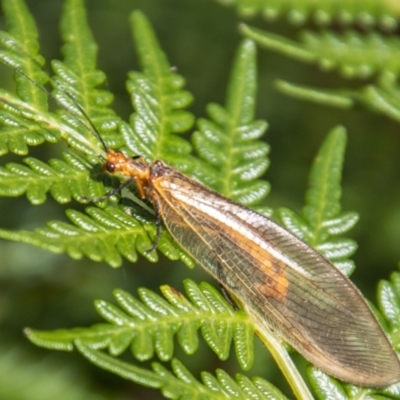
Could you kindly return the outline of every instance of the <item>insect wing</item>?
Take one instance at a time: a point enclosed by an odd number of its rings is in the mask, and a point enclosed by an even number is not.
[[[400,380],[400,366],[399,361],[390,344],[360,292],[340,271],[313,249],[269,219],[224,198],[164,164],[159,164],[168,169],[152,179],[152,195],[167,229],[188,253],[226,288],[239,298],[247,312],[261,325],[266,322],[306,358],[324,371],[344,381],[366,386],[386,386]]]

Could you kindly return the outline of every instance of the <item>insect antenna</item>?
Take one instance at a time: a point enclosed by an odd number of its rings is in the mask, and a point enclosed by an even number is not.
[[[57,89],[58,89],[69,98],[73,104],[79,111],[86,121],[84,121],[80,118],[65,104],[52,93],[25,73],[20,67],[14,65],[10,62],[3,58],[0,58],[0,60],[3,64],[12,69],[19,74],[49,97],[80,125],[97,138],[106,152],[109,150],[105,142],[92,121],[86,112],[82,107],[66,88],[55,80],[48,76],[50,83]],[[18,49],[42,70],[41,64],[22,49]],[[98,155],[101,160],[105,162],[105,158],[102,155]]]
[[[64,108],[71,116],[83,126],[98,139],[106,153],[109,149],[101,136],[93,122],[86,112],[82,107],[71,94],[67,90],[64,86],[59,84],[55,83],[58,89],[62,91],[74,104],[85,118],[89,125],[86,124],[80,119],[70,110]],[[55,99],[60,106],[62,105],[57,99],[57,98],[50,93],[51,97]],[[103,161],[105,159],[102,157]]]

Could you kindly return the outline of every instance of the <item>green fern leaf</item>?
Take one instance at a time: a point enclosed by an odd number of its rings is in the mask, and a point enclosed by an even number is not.
[[[0,149],[3,155],[9,150],[22,155],[26,154],[28,150],[27,145],[34,145],[41,144],[45,139],[51,142],[57,142],[61,137],[73,147],[84,154],[92,155],[96,161],[101,150],[95,145],[84,137],[75,129],[69,125],[64,123],[56,116],[20,99],[16,96],[4,90],[0,90],[0,107],[3,111],[1,112],[0,121],[3,121],[7,127],[4,131],[4,135],[0,139]],[[76,123],[75,117],[71,119]]]
[[[92,40],[90,32],[85,22],[85,11],[81,0],[69,0],[65,2],[62,25],[63,37],[66,43],[63,49],[65,63],[54,61],[52,66],[57,75],[51,80],[40,68],[44,61],[36,55],[38,42],[30,43],[38,36],[31,16],[21,0],[15,2],[9,1],[4,2],[9,13],[10,33],[2,32],[0,36],[2,39],[1,43],[7,49],[0,53],[0,60],[16,69],[17,91],[19,99],[3,91],[1,99],[2,116],[0,120],[8,129],[2,130],[0,141],[0,150],[2,154],[10,150],[19,154],[28,154],[27,145],[39,145],[45,140],[54,142],[61,137],[73,147],[86,153],[100,153],[97,140],[88,128],[88,122],[83,122],[87,117],[96,125],[109,145],[117,147],[122,145],[122,140],[118,135],[119,119],[108,106],[112,100],[112,95],[104,90],[94,89],[106,79],[102,72],[94,69],[96,46]],[[50,80],[55,88],[54,97],[66,110],[59,110],[59,116],[55,117],[47,111],[47,95],[39,86]],[[29,40],[21,36],[20,32],[25,32]],[[25,138],[24,131],[29,131]],[[75,106],[77,101],[81,107]],[[7,6],[10,2],[14,7]],[[13,5],[18,5],[17,11]],[[107,140],[111,135],[112,139]]]
[[[63,121],[81,133],[89,142],[98,143],[98,139],[79,121],[88,119],[96,126],[107,145],[114,148],[122,147],[123,141],[118,132],[120,121],[113,110],[109,107],[113,99],[113,95],[104,89],[98,89],[97,86],[103,84],[106,78],[104,73],[96,69],[96,60],[97,46],[92,37],[87,21],[83,0],[66,0],[64,4],[61,22],[61,32],[64,43],[62,50],[64,61],[53,61],[52,66],[56,76],[51,80],[55,89],[53,94],[61,105],[62,104],[68,111],[58,110]],[[87,115],[82,115],[74,102],[78,103]]]
[[[67,151],[63,153],[64,161],[56,159],[49,160],[48,164],[33,158],[27,158],[22,161],[27,165],[14,163],[10,163],[3,167],[0,166],[0,195],[14,197],[26,193],[28,200],[35,205],[44,203],[46,199],[46,193],[49,191],[53,198],[60,203],[65,203],[70,202],[72,198],[79,201],[85,196],[88,197],[101,196],[104,192],[104,186],[99,182],[89,178],[88,170],[92,167],[85,159],[71,151]]]
[[[381,73],[377,84],[364,86],[356,90],[345,90],[341,89],[335,90],[329,90],[292,84],[284,81],[276,81],[276,86],[279,90],[288,95],[300,99],[344,109],[348,109],[358,105],[366,107],[371,110],[384,115],[398,122],[400,121],[400,88],[397,83],[397,76],[390,72]]]
[[[395,121],[400,122],[400,87],[397,81],[397,77],[395,74],[388,72],[380,76],[377,85],[369,85],[358,91],[348,93],[352,97],[357,101],[363,105],[376,112],[387,116]]]
[[[303,62],[312,63],[318,63],[323,70],[339,69],[341,74],[347,78],[369,78],[372,74],[386,72],[390,72],[398,76],[400,72],[400,58],[399,53],[400,41],[394,37],[387,38],[377,33],[362,35],[353,31],[349,31],[342,35],[335,34],[330,31],[318,33],[308,31],[303,33],[301,44],[277,35],[244,25],[241,25],[241,32],[246,36],[253,39],[262,46]]]
[[[193,169],[190,157],[191,147],[187,141],[176,135],[185,132],[193,125],[194,119],[193,115],[182,109],[191,103],[193,95],[182,89],[185,80],[173,71],[160,47],[149,23],[141,12],[133,12],[131,18],[132,29],[143,72],[130,72],[127,88],[131,96],[132,105],[136,111],[130,118],[130,124],[123,123],[122,131],[128,150],[135,155],[141,155],[151,162],[157,159],[163,159],[180,169],[186,171]]]
[[[95,305],[98,312],[109,324],[97,324],[89,328],[76,328],[69,330],[59,330],[51,332],[27,329],[25,333],[30,340],[37,345],[51,349],[69,351],[73,350],[74,341],[78,340],[91,348],[100,349],[108,348],[111,355],[118,356],[130,347],[135,358],[141,361],[151,359],[155,352],[162,361],[172,360],[174,348],[174,337],[176,336],[182,349],[190,355],[198,350],[198,329],[211,349],[223,360],[227,359],[232,342],[234,339],[237,357],[242,368],[247,370],[252,366],[254,358],[253,342],[254,328],[252,321],[241,311],[234,312],[221,294],[208,284],[204,283],[198,286],[190,280],[185,280],[185,286],[189,299],[169,286],[163,286],[162,291],[167,301],[148,289],[139,289],[140,301],[120,289],[114,292],[119,308],[105,301],[96,301]]]
[[[399,327],[400,323],[400,274],[396,272],[392,274],[391,281],[380,281],[378,288],[378,304],[382,322],[382,325],[391,339],[395,349],[399,351],[400,347]]]
[[[306,205],[300,215],[288,209],[283,208],[278,211],[281,222],[286,228],[318,250],[348,276],[353,270],[355,265],[349,258],[355,251],[357,247],[355,242],[349,239],[337,238],[337,236],[346,232],[358,222],[358,215],[352,212],[342,213],[340,205],[341,189],[340,182],[346,139],[346,134],[344,128],[338,127],[331,131],[320,150],[315,160],[310,176],[310,187],[306,195]]]
[[[45,84],[47,81],[47,76],[40,69],[44,62],[43,58],[38,54],[39,44],[37,40],[38,36],[37,28],[34,21],[25,4],[22,0],[4,0],[2,5],[9,31],[7,32],[1,32],[1,44],[5,49],[1,54],[0,59],[20,69],[34,80],[40,84]],[[47,110],[47,96],[39,88],[34,86],[19,74],[15,74],[15,78],[17,83],[17,92],[21,99],[34,105],[40,109]],[[15,55],[15,51],[22,53]]]
[[[155,251],[148,253],[152,245],[152,241],[156,234],[153,221],[147,216],[147,221],[142,217],[141,222],[133,217],[128,209],[109,207],[103,210],[95,207],[90,207],[86,209],[87,214],[71,209],[66,212],[73,225],[60,221],[49,221],[47,227],[39,228],[34,232],[25,231],[13,232],[0,229],[0,237],[6,239],[30,244],[55,253],[65,252],[74,259],[79,259],[85,256],[95,261],[103,261],[114,267],[121,266],[123,256],[131,262],[137,261],[137,251],[151,261],[155,262],[158,258]],[[158,249],[172,260],[181,259],[189,266],[193,266],[193,261],[179,249],[175,245],[167,232],[163,232]],[[37,198],[38,194],[34,193],[33,197]]]
[[[301,85],[294,84],[283,80],[275,80],[275,87],[283,93],[297,99],[309,101],[318,104],[331,106],[343,109],[349,109],[354,106],[355,102],[346,92],[338,90],[330,90],[321,88],[317,88]]]
[[[194,173],[199,179],[231,199],[246,205],[256,205],[267,196],[270,187],[266,181],[259,179],[268,168],[269,162],[266,156],[269,151],[269,146],[264,142],[257,140],[267,129],[266,121],[254,120],[254,113],[256,97],[256,51],[254,43],[249,40],[245,40],[238,49],[231,76],[225,108],[215,104],[210,104],[207,109],[211,120],[199,119],[198,124],[199,130],[193,134],[193,143],[197,153],[207,167],[199,167]]]
[[[216,0],[224,5],[231,5],[236,6],[239,14],[246,17],[254,16],[261,13],[267,20],[274,20],[283,14],[287,14],[288,21],[295,25],[303,25],[311,16],[315,23],[321,26],[325,26],[335,21],[345,24],[358,23],[368,28],[378,24],[387,30],[396,28],[398,19],[400,14],[400,8],[397,3],[389,0],[374,0],[366,2],[361,0],[357,1],[339,0],[326,0],[322,2],[316,2],[312,0],[304,0],[294,2],[290,0]]]
[[[104,130],[111,134],[120,124],[108,107],[111,96],[104,91],[100,91],[95,87],[105,79],[102,73],[94,69],[95,47],[85,21],[85,14],[81,0],[67,0],[63,13],[63,35],[67,43],[64,47],[66,62],[53,64],[58,75],[52,81],[55,87],[54,97],[67,109],[59,112],[60,116],[56,116],[6,92],[1,96],[3,109],[7,110],[7,120],[17,121],[22,127],[44,126],[47,131],[55,132],[73,147],[89,154],[101,154],[97,141],[81,118],[88,116],[96,124],[103,135]],[[152,246],[147,234],[155,234],[154,224],[150,226],[148,218],[143,227],[141,222],[130,217],[135,228],[127,221],[119,221],[119,242],[106,240],[107,234],[103,234],[115,221],[110,208],[102,218],[94,209],[89,209],[93,215],[89,216],[69,210],[69,216],[76,226],[51,221],[48,228],[38,229],[36,233],[22,232],[2,232],[2,237],[32,244],[51,251],[59,252],[64,251],[74,258],[85,256],[98,261],[104,260],[113,266],[121,265],[121,256],[135,262],[138,251],[154,261],[157,255],[145,253]],[[63,157],[67,162],[52,160],[49,165],[31,158],[24,161],[29,165],[10,164],[0,171],[0,185],[3,195],[18,196],[26,192],[30,201],[35,204],[44,203],[48,191],[57,201],[68,202],[72,198],[82,202],[84,197],[97,198],[107,191],[101,183],[93,180],[90,164],[73,156],[70,151]],[[188,165],[185,160],[190,146],[187,142],[172,135],[183,128],[182,121],[186,121],[186,128],[192,124],[193,117],[181,109],[192,98],[189,94],[179,89],[183,83],[182,78],[173,75],[167,65],[161,72],[150,66],[161,60],[162,51],[158,47],[149,24],[140,13],[135,13],[133,18],[138,40],[146,41],[147,51],[141,49],[145,72],[142,77],[152,82],[153,88],[158,97],[152,98],[143,96],[151,105],[158,99],[160,107],[154,120],[153,110],[140,107],[141,97],[136,95],[139,116],[144,121],[152,121],[160,128],[155,142],[159,150],[162,141],[172,146],[178,144],[179,153],[174,159],[176,164]],[[193,262],[172,244],[166,233],[160,243],[160,250],[173,259],[182,258],[190,266]],[[140,134],[142,130],[138,129],[139,135],[134,136],[139,143],[148,143]],[[108,138],[107,143],[115,145],[121,141]],[[30,80],[24,77],[32,87],[38,88]],[[154,154],[156,158],[161,155],[155,147]],[[78,237],[82,239],[77,247],[75,241]],[[71,100],[74,96],[79,105]],[[149,59],[150,49],[153,58]],[[129,148],[130,139],[126,136]]]
[[[331,377],[314,367],[309,367],[307,373],[309,377],[309,380],[314,390],[317,399],[324,400],[328,398],[348,400],[366,399],[377,400],[394,400],[400,398],[400,384],[396,384],[384,389],[373,389],[344,384],[337,380]]]
[[[233,398],[247,400],[250,398],[256,400],[272,399],[285,400],[286,398],[278,389],[260,378],[255,378],[251,380],[238,373],[236,381],[229,377],[227,373],[222,370],[217,370],[217,378],[205,372],[202,376],[203,384],[194,378],[192,374],[184,367],[182,363],[175,359],[171,363],[174,375],[159,363],[153,363],[152,366],[153,371],[144,369],[111,357],[99,351],[92,349],[81,342],[77,341],[76,346],[83,356],[99,367],[110,371],[124,378],[148,387],[160,389],[165,398],[187,400],[195,398],[201,400],[231,399]]]
[[[4,0],[2,4],[9,32],[0,31],[0,61],[7,65],[22,71],[40,85],[45,84],[49,77],[40,69],[44,62],[42,57],[38,53],[39,45],[37,40],[38,32],[34,21],[22,0]],[[8,100],[8,95],[1,91],[0,112],[0,123],[2,127],[0,135],[0,156],[10,151],[22,155],[28,154],[28,146],[39,145],[45,140],[55,142],[58,136],[37,125],[22,123],[21,118],[9,113],[11,104]],[[30,104],[32,108],[42,111],[47,111],[47,96],[37,86],[33,85],[19,73],[15,73],[16,90],[20,99]]]
[[[318,34],[310,31],[304,33],[302,39],[304,44],[304,48],[314,54],[316,60],[324,69],[339,68],[342,75],[348,78],[358,77],[363,78],[367,78],[374,74],[383,71],[388,71],[393,73],[398,76],[400,71],[399,52],[399,47],[400,41],[395,37],[386,37],[375,32],[367,35],[362,35],[353,31],[348,31],[343,35],[338,35],[328,31]]]
[[[317,399],[326,399],[327,395],[334,399],[341,400],[348,400],[347,394],[341,383],[335,379],[325,374],[321,371],[315,368],[310,368],[307,370],[308,374],[309,380],[313,388],[316,395]]]

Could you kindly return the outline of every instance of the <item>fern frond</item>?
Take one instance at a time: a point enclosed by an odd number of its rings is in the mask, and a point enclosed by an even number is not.
[[[400,338],[399,334],[400,318],[400,273],[396,272],[391,275],[391,280],[389,281],[382,280],[378,286],[378,305],[381,316],[382,325],[388,335],[391,339],[394,348],[398,351],[400,350]]]
[[[56,75],[52,80],[54,88],[53,94],[57,99],[69,112],[61,109],[58,112],[64,122],[70,125],[90,142],[98,145],[98,139],[86,127],[82,126],[81,120],[88,124],[88,118],[96,126],[107,145],[113,148],[120,148],[123,144],[119,129],[120,119],[109,106],[113,100],[113,94],[97,87],[105,82],[106,77],[104,73],[96,68],[96,61],[97,47],[87,23],[86,13],[83,0],[65,0],[61,20],[61,31],[63,42],[62,52],[64,57],[63,62],[57,61],[52,61],[52,67]],[[79,104],[86,115],[82,115],[75,102]]]
[[[1,44],[7,49],[0,53],[0,60],[16,69],[17,90],[18,98],[2,91],[0,106],[2,110],[0,120],[7,128],[2,131],[0,150],[3,155],[8,150],[21,154],[28,154],[27,145],[39,145],[45,140],[54,142],[61,137],[67,141],[69,145],[81,151],[88,153],[90,149],[98,154],[101,150],[98,145],[98,139],[86,128],[89,124],[87,117],[98,127],[107,143],[116,147],[121,146],[122,142],[118,135],[119,119],[108,106],[112,100],[112,94],[95,88],[105,81],[105,74],[95,69],[95,59],[96,47],[86,23],[85,12],[82,0],[67,0],[64,5],[62,28],[63,37],[66,43],[63,48],[65,63],[53,61],[53,68],[57,75],[51,79],[41,69],[43,61],[36,53],[39,46],[36,40],[37,32],[32,17],[21,0],[15,2],[6,0],[4,4],[9,18],[10,32],[0,32]],[[41,87],[49,79],[55,88],[54,99],[67,110],[59,110],[57,117],[48,112],[47,95]],[[82,114],[82,109],[86,115]]]
[[[348,31],[341,35],[328,31],[318,33],[309,31],[302,34],[302,43],[292,41],[284,37],[241,24],[241,32],[246,36],[254,40],[262,46],[303,62],[316,63],[324,70],[338,69],[344,78],[367,78],[374,74],[390,72],[398,76],[400,72],[400,40],[395,37],[385,37],[377,33],[362,35],[354,31]]]
[[[46,83],[48,79],[47,75],[41,70],[41,66],[45,63],[43,57],[39,55],[38,31],[34,20],[28,9],[22,0],[6,0],[1,3],[8,28],[8,32],[0,31],[0,44],[5,49],[0,52],[0,59],[8,65],[11,65],[21,70],[35,81],[42,85]],[[40,109],[47,110],[47,96],[38,87],[33,85],[18,73],[14,75],[17,83],[17,93],[22,100],[34,105]]]
[[[367,108],[384,115],[400,123],[400,87],[396,82],[391,79],[389,79],[390,84],[376,85],[370,85],[364,88],[358,93],[352,94],[354,98],[367,107]]]
[[[9,150],[21,155],[25,155],[28,150],[27,145],[37,145],[42,143],[45,139],[51,142],[57,142],[62,138],[77,150],[85,154],[90,155],[96,160],[98,160],[98,155],[101,151],[99,147],[88,140],[75,129],[69,125],[64,123],[52,113],[48,112],[36,107],[34,104],[27,103],[16,96],[4,90],[0,89],[0,107],[2,111],[0,114],[0,122],[6,125],[3,136],[0,135],[0,155],[4,154]]]
[[[65,105],[66,110],[60,111],[58,117],[4,91],[0,97],[10,120],[11,116],[25,127],[44,127],[62,137],[73,147],[86,153],[101,153],[96,139],[80,122],[82,116],[81,109],[97,124],[100,130],[114,132],[119,123],[108,107],[110,95],[95,88],[104,78],[103,74],[95,69],[95,47],[85,21],[85,14],[81,0],[68,0],[63,10],[63,34],[67,42],[64,51],[67,61],[55,63],[54,67],[58,74],[52,81],[58,103]],[[150,255],[145,252],[152,246],[148,233],[155,237],[154,224],[145,224],[146,228],[142,227],[142,222],[126,215],[118,225],[119,233],[111,240],[115,217],[110,207],[102,217],[91,208],[89,216],[69,210],[69,215],[76,225],[68,225],[62,222],[51,222],[49,228],[39,229],[35,232],[2,232],[1,237],[32,244],[51,251],[66,252],[76,259],[85,256],[98,261],[104,260],[114,266],[120,265],[122,256],[134,262],[137,258],[136,250],[153,260],[157,257],[154,252]],[[133,19],[140,47],[143,40],[146,44],[141,50],[145,72],[137,82],[148,79],[156,96],[150,97],[139,91],[134,96],[138,112],[134,119],[152,123],[159,128],[152,132],[155,146],[153,153],[157,159],[161,151],[170,152],[171,148],[175,148],[175,164],[189,164],[180,157],[187,154],[191,147],[187,142],[172,135],[191,126],[194,117],[180,109],[191,100],[190,94],[179,89],[183,83],[183,79],[172,74],[168,65],[162,63],[163,57],[150,26],[142,14],[136,12]],[[0,184],[5,195],[18,196],[26,192],[30,201],[35,204],[44,203],[48,190],[58,202],[68,202],[72,197],[79,201],[83,201],[82,195],[93,198],[103,195],[107,190],[98,182],[93,182],[90,165],[68,153],[67,162],[52,160],[49,165],[31,158],[26,160],[30,168],[24,165],[10,164],[1,171]],[[187,264],[192,264],[189,258],[175,247],[166,233],[160,244],[160,250],[172,259],[183,258]],[[133,136],[138,143],[148,145],[142,135],[143,131],[136,124],[139,134]],[[79,101],[79,107],[71,100],[73,96]],[[154,67],[154,63],[161,63],[165,68]],[[151,108],[158,103],[157,113]],[[107,144],[120,142],[109,139]],[[143,106],[146,102],[151,106],[147,108]],[[38,87],[28,80],[29,85]]]
[[[328,397],[337,399],[352,400],[356,400],[361,398],[382,399],[400,399],[400,383],[395,384],[385,388],[376,389],[364,388],[343,383],[327,375],[315,367],[310,366],[307,371],[310,382],[318,399],[325,399]],[[390,281],[382,280],[378,286],[378,310],[372,306],[372,308],[395,349],[400,350],[399,324],[400,318],[400,274],[396,272],[392,274]]]
[[[95,304],[97,312],[109,323],[98,324],[88,328],[77,328],[69,330],[59,330],[51,332],[31,330],[26,330],[27,337],[37,345],[51,349],[72,351],[74,342],[78,340],[86,345],[96,349],[108,349],[111,355],[118,356],[129,348],[136,359],[142,361],[151,359],[155,352],[162,361],[171,360],[174,352],[174,336],[178,343],[187,354],[194,354],[198,348],[198,331],[200,330],[205,341],[221,360],[227,360],[233,340],[235,344],[237,358],[242,368],[246,370],[252,366],[254,358],[253,342],[254,326],[250,318],[241,311],[234,311],[218,291],[205,282],[197,286],[191,279],[184,282],[188,299],[171,287],[164,285],[161,289],[166,300],[146,288],[138,289],[140,301],[120,289],[113,291],[119,308],[105,301],[97,301]]]
[[[19,99],[13,98],[7,93],[0,89],[0,107],[3,111],[0,111],[0,123],[3,127],[0,131],[0,156],[10,152],[20,155],[27,155],[29,151],[28,146],[36,146],[41,144],[45,141],[54,143],[58,141],[60,136],[59,132],[48,126],[29,121],[20,114],[20,109],[16,110],[15,109],[10,113],[11,109],[20,103]],[[8,100],[12,100],[13,104]]]
[[[197,153],[207,167],[197,169],[195,175],[204,182],[226,196],[245,205],[255,205],[267,196],[270,187],[266,181],[259,179],[268,168],[269,162],[266,156],[269,151],[269,146],[264,142],[257,140],[267,129],[267,122],[260,120],[254,120],[254,113],[256,98],[256,49],[253,41],[245,40],[238,49],[230,80],[225,107],[215,104],[211,104],[206,108],[211,120],[199,119],[198,124],[199,130],[193,134],[193,143]]]
[[[356,105],[360,105],[368,108],[368,109],[384,115],[400,123],[400,87],[397,83],[397,79],[395,75],[391,73],[383,73],[379,78],[377,84],[364,86],[356,90],[328,90],[320,88],[307,87],[286,82],[287,81],[276,81],[276,87],[284,93],[295,98],[344,109],[350,109]]]
[[[83,197],[96,197],[101,196],[104,192],[104,186],[98,181],[89,178],[88,171],[92,166],[82,157],[70,150],[63,153],[64,160],[52,159],[47,164],[37,159],[30,157],[23,160],[25,165],[14,163],[8,163],[4,167],[0,166],[0,196],[16,197],[25,193],[29,201],[35,205],[41,204],[45,202],[48,191],[56,201],[60,203],[65,203],[70,202],[72,198],[78,201]]]
[[[309,367],[307,373],[311,385],[318,400],[324,400],[328,398],[348,400],[368,399],[377,400],[391,400],[400,399],[400,384],[396,384],[382,389],[375,389],[359,387],[360,386],[347,385],[331,377],[314,367]]]
[[[278,212],[282,225],[316,249],[339,268],[348,276],[354,270],[354,262],[348,259],[355,251],[357,247],[353,240],[336,237],[351,229],[358,222],[358,215],[353,212],[341,213],[340,199],[341,195],[341,188],[340,184],[346,139],[346,133],[343,127],[337,127],[329,133],[316,158],[310,174],[310,187],[306,194],[306,205],[300,215],[289,209],[281,208]]]
[[[348,96],[352,96],[357,101],[368,108],[376,112],[384,115],[400,123],[400,86],[397,81],[397,77],[391,73],[385,73],[380,76],[377,85],[369,85],[363,88],[358,91],[350,92]]]
[[[343,109],[351,109],[355,104],[355,102],[345,91],[319,88],[296,84],[282,80],[275,80],[275,87],[283,93],[297,99],[308,101],[321,105],[325,105]]]
[[[187,141],[176,135],[185,132],[193,125],[194,119],[192,114],[183,109],[192,102],[192,95],[187,91],[182,89],[185,82],[183,78],[174,71],[160,47],[149,23],[142,13],[137,11],[131,14],[132,30],[143,72],[130,72],[127,88],[131,96],[131,101],[136,112],[131,115],[130,124],[122,123],[122,131],[129,153],[143,156],[150,161],[158,159],[163,159],[183,171],[193,170],[192,161],[190,157],[191,147]]]
[[[47,83],[48,77],[41,69],[44,60],[38,53],[39,45],[37,40],[38,32],[34,20],[22,0],[6,0],[2,2],[4,14],[9,31],[0,31],[0,61],[7,65],[22,71],[40,85]],[[46,140],[52,142],[57,141],[58,136],[39,125],[25,123],[21,117],[21,114],[9,113],[11,104],[8,100],[5,92],[1,90],[0,113],[0,123],[2,127],[0,134],[0,156],[10,151],[17,154],[24,155],[28,153],[28,146],[39,145]],[[48,111],[47,96],[36,86],[32,84],[20,74],[16,72],[15,76],[17,92],[20,100],[28,103],[38,111]]]
[[[198,349],[198,340],[197,333],[199,329],[207,343],[221,359],[226,359],[229,353],[230,343],[234,340],[238,360],[244,369],[249,369],[253,362],[253,322],[243,312],[234,311],[217,290],[205,282],[197,286],[193,281],[185,280],[185,287],[189,300],[170,286],[163,286],[162,291],[166,300],[146,289],[139,289],[140,301],[120,289],[113,292],[120,308],[103,301],[96,301],[96,309],[110,324],[96,324],[90,328],[79,328],[49,332],[26,329],[26,334],[29,339],[37,345],[55,350],[64,350],[71,351],[75,348],[93,363],[122,377],[149,387],[161,389],[164,396],[172,398],[232,399],[285,399],[282,393],[268,382],[260,378],[249,379],[238,373],[235,380],[221,370],[217,370],[217,377],[205,372],[202,373],[203,383],[198,382],[179,361],[172,359],[174,335],[186,354],[192,354]],[[155,351],[162,361],[172,360],[172,367],[176,377],[158,363],[153,363],[153,372],[114,358],[129,348],[136,359],[143,361],[152,358]],[[108,348],[110,355],[98,351]]]
[[[132,210],[110,206],[103,210],[96,207],[88,207],[85,214],[73,209],[67,210],[66,214],[73,224],[69,224],[62,221],[48,221],[47,227],[37,228],[34,232],[26,231],[12,231],[0,230],[0,238],[30,244],[48,251],[59,253],[64,252],[74,259],[79,259],[85,256],[94,261],[103,261],[116,268],[122,264],[122,256],[132,262],[137,261],[137,251],[151,261],[156,262],[158,258],[156,251],[148,252],[156,235],[155,223],[148,217],[132,215]],[[193,261],[175,245],[168,233],[164,231],[157,248],[169,258],[173,260],[181,259],[189,266],[193,266]]]
[[[273,399],[282,400],[286,400],[286,397],[276,388],[268,382],[258,377],[250,379],[241,374],[237,374],[235,380],[229,376],[226,372],[221,369],[217,370],[216,377],[209,373],[202,372],[202,383],[197,380],[193,376],[184,366],[179,360],[173,359],[171,364],[174,375],[162,365],[158,363],[153,363],[152,366],[153,371],[135,366],[126,362],[113,358],[102,352],[92,349],[81,342],[77,341],[75,345],[82,355],[96,365],[129,380],[148,387],[160,389],[164,397],[172,399],[185,399],[214,400],[219,399],[224,400],[233,398],[246,400],[250,399],[259,400]]]
[[[333,22],[337,21],[341,24],[346,25],[354,23],[358,23],[365,28],[369,28],[376,24],[387,30],[391,30],[397,28],[397,21],[400,15],[400,8],[397,2],[389,0],[373,0],[368,2],[361,0],[350,1],[346,0],[325,0],[321,2],[316,2],[312,0],[303,0],[294,2],[291,0],[216,0],[226,6],[235,6],[239,14],[245,17],[251,17],[260,14],[269,20],[274,20],[286,13],[289,22],[295,25],[301,25],[305,23],[312,17],[314,22],[321,26],[325,26]]]

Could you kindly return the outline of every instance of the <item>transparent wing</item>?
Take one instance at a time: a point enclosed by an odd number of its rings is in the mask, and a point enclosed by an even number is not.
[[[187,252],[222,284],[239,298],[248,312],[257,320],[265,321],[306,358],[326,372],[340,379],[365,386],[383,386],[399,381],[400,367],[398,359],[386,337],[359,291],[338,269],[307,245],[267,218],[230,201],[207,189],[178,172],[174,171],[173,175],[160,176],[153,180],[153,197],[158,204],[160,214],[168,230]]]

